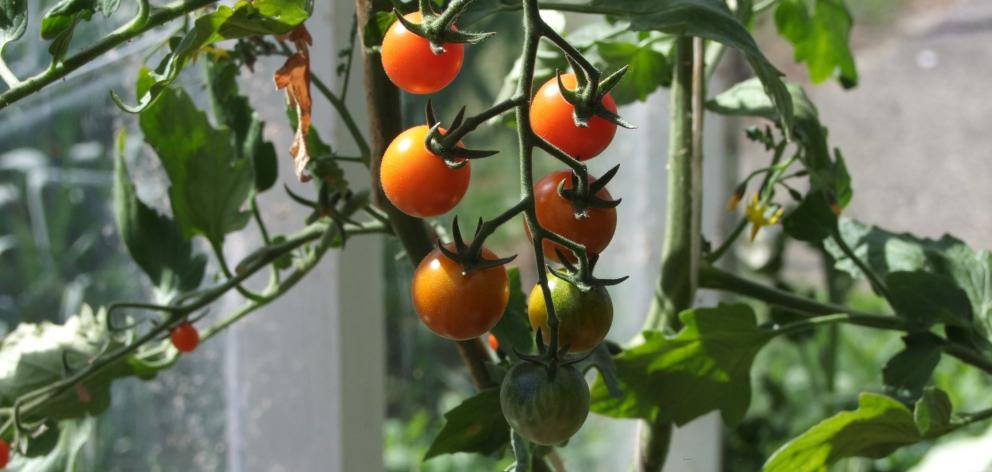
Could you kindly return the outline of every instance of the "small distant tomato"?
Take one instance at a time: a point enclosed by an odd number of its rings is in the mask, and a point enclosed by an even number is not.
[[[577,127],[574,120],[574,106],[565,99],[561,92],[556,78],[552,77],[539,89],[532,102],[530,111],[531,127],[536,134],[574,158],[581,160],[590,159],[598,155],[606,149],[615,135],[617,125],[599,116],[594,116],[589,119],[587,128]],[[578,84],[574,74],[563,74],[561,78],[562,84],[569,90],[574,90]],[[616,113],[617,109],[615,102],[610,93],[606,93],[601,102],[607,110]]]
[[[467,191],[471,176],[470,163],[456,169],[448,166],[443,159],[427,149],[425,142],[430,130],[429,126],[421,125],[408,129],[396,137],[390,144],[384,154],[380,169],[380,180],[384,193],[393,205],[406,214],[422,218],[435,217],[448,212],[456,206]]]
[[[436,92],[448,85],[458,75],[463,61],[464,49],[462,44],[452,43],[443,44],[444,52],[436,55],[432,50],[428,40],[410,31],[400,22],[395,21],[384,36],[381,48],[382,63],[386,74],[395,85],[408,92],[416,94],[427,94]],[[420,24],[423,20],[420,12],[413,12],[403,16],[411,23]]]
[[[558,193],[558,184],[564,180],[566,189],[572,189],[571,171],[557,171],[546,176],[535,184],[534,192],[537,220],[545,228],[575,242],[585,246],[589,254],[599,254],[608,246],[615,232],[617,221],[616,208],[589,208],[587,218],[579,219],[575,217],[573,204]],[[560,250],[572,262],[576,262],[577,258],[571,251],[545,238],[543,242],[543,254],[548,260],[559,261],[556,249]],[[594,195],[600,199],[608,201],[613,199],[607,189],[603,188]],[[596,179],[590,176],[588,182],[593,183]]]
[[[472,271],[467,275],[463,274],[463,267],[436,248],[422,260],[414,272],[411,290],[414,307],[422,321],[439,336],[455,340],[465,340],[478,337],[493,328],[501,318],[509,300],[509,282],[506,268],[502,266]],[[499,259],[496,255],[483,247],[483,258],[491,260]],[[446,248],[454,251],[454,244],[449,244]]]
[[[171,342],[180,352],[187,353],[193,352],[199,344],[200,340],[199,334],[196,328],[187,321],[178,325],[170,331],[170,336]]]
[[[488,341],[489,345],[493,351],[498,351],[500,346],[499,342],[496,336],[492,334],[490,334],[488,338]]]
[[[10,459],[11,449],[8,443],[4,439],[0,439],[0,469],[5,468],[8,463]]]

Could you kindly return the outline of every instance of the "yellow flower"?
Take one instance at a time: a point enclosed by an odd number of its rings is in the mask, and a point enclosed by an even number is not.
[[[770,216],[765,217],[769,212],[770,207],[767,203],[761,204],[759,197],[756,193],[746,207],[746,218],[752,225],[750,236],[751,241],[753,241],[761,228],[765,226],[770,226],[775,224],[780,220],[785,208],[779,207],[771,212]]]

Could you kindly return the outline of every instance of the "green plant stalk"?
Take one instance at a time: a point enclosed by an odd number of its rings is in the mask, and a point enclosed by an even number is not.
[[[396,209],[384,195],[380,181],[381,160],[388,145],[402,130],[402,120],[399,91],[389,80],[385,73],[378,55],[363,49],[364,82],[369,123],[369,135],[371,185],[373,192],[373,201],[388,217],[394,233],[401,243],[410,261],[415,265],[433,249],[435,236],[428,225],[421,219],[409,216]],[[489,356],[480,340],[457,341],[457,346],[477,388],[484,389],[496,385],[485,366]],[[379,11],[391,11],[391,4],[385,1],[367,0],[356,0],[356,14],[358,30],[363,32],[368,21],[374,21],[374,12]]]
[[[701,162],[701,149],[696,149],[701,131],[701,109],[694,110],[694,94],[702,96],[701,70],[697,71],[694,63],[701,60],[701,51],[694,57],[694,39],[687,36],[680,36],[675,42],[673,74],[671,89],[671,119],[669,137],[667,200],[664,244],[662,249],[661,268],[656,290],[644,327],[648,329],[675,332],[680,328],[678,313],[691,307],[695,296],[700,259],[700,209],[701,191],[698,173]],[[664,465],[672,432],[672,424],[667,422],[646,422],[641,424],[642,432],[639,445],[639,472],[659,472]]]
[[[17,101],[24,98],[61,79],[73,71],[122,44],[151,30],[203,7],[216,3],[219,0],[188,0],[170,3],[149,13],[143,9],[131,22],[98,41],[93,45],[51,66],[44,71],[21,82],[0,94],[0,110]]]

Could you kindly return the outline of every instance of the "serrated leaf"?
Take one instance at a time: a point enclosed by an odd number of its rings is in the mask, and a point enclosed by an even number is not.
[[[159,213],[142,202],[138,197],[129,177],[123,154],[125,135],[121,132],[118,139],[118,149],[115,159],[114,210],[119,234],[132,258],[150,278],[155,289],[157,299],[168,303],[176,294],[197,288],[201,282],[205,271],[206,256],[195,253],[190,242],[183,237],[175,223],[169,218]]]
[[[601,380],[592,387],[592,411],[612,417],[645,419],[651,421],[671,421],[680,426],[710,411],[719,410],[726,424],[735,425],[743,419],[750,402],[750,368],[755,355],[771,338],[767,332],[758,329],[754,312],[748,305],[721,305],[717,307],[685,311],[679,316],[685,326],[676,336],[668,337],[657,331],[644,331],[643,343],[625,351],[614,360],[623,398],[612,397]]]
[[[992,252],[985,250],[975,251],[953,236],[945,235],[937,240],[922,238],[906,233],[895,233],[861,223],[851,219],[842,218],[839,223],[840,236],[872,270],[883,277],[893,272],[904,271],[923,271],[952,280],[954,285],[963,291],[970,303],[974,322],[968,328],[963,337],[986,346],[989,334],[992,329]],[[834,259],[836,267],[856,277],[864,276],[855,264],[846,257],[833,241],[828,240],[824,246]],[[956,299],[954,312],[964,313],[959,295],[954,295]],[[954,316],[945,320],[957,323]]]
[[[941,357],[941,347],[932,341],[932,337],[919,334],[911,334],[904,337],[905,348],[889,360],[883,368],[883,382],[888,394],[905,401],[915,401],[923,394],[924,388],[930,380],[931,376]]]
[[[27,0],[0,0],[0,54],[1,56],[7,44],[16,40],[23,36],[26,29],[28,17]]]
[[[41,35],[43,39],[50,40],[68,33],[71,37],[71,29],[75,27],[76,23],[81,20],[89,20],[93,14],[98,12],[107,17],[114,13],[120,4],[120,0],[62,0],[57,3],[44,14],[41,23]]]
[[[156,151],[171,182],[169,192],[174,218],[185,239],[199,233],[215,244],[222,245],[225,234],[243,228],[250,218],[250,212],[241,210],[251,192],[254,180],[251,162],[239,158],[229,130],[225,128],[215,129],[209,122],[205,113],[196,108],[189,96],[180,88],[168,88],[156,103],[140,114],[139,122],[148,144]]]
[[[837,75],[844,88],[855,87],[859,80],[858,73],[849,43],[853,19],[843,0],[816,0],[813,14],[806,8],[806,0],[782,0],[775,11],[775,22],[779,33],[795,46],[795,61],[806,63],[811,81],[818,83]]]
[[[128,112],[139,113],[151,105],[168,87],[201,48],[224,40],[271,34],[278,35],[288,33],[303,22],[309,16],[311,3],[307,0],[256,0],[252,2],[242,1],[235,4],[233,8],[222,5],[213,12],[197,18],[193,25],[164,60],[161,66],[149,74],[150,80],[145,81],[146,85],[143,90],[139,89],[137,106],[126,106],[116,94],[113,97],[118,106]]]
[[[493,388],[482,392],[466,400],[456,407],[444,414],[445,425],[434,440],[424,457],[425,461],[442,454],[450,454],[458,452],[470,452],[484,454],[490,454],[502,450],[510,442],[510,428],[503,416],[500,405],[498,388]]]
[[[507,270],[510,289],[510,295],[506,310],[497,325],[492,329],[492,333],[496,336],[504,352],[511,356],[515,356],[514,349],[524,353],[532,352],[534,347],[534,340],[530,326],[527,313],[526,297],[521,287],[519,269],[514,267]]]
[[[843,458],[854,457],[883,458],[902,446],[918,443],[922,439],[914,422],[913,413],[899,401],[884,395],[863,392],[859,398],[858,410],[842,412],[822,421],[778,449],[768,460],[762,470],[766,472],[827,472],[828,466]]]
[[[276,150],[272,143],[264,140],[263,134],[265,124],[253,109],[247,97],[240,94],[237,82],[238,66],[232,61],[210,61],[207,70],[211,95],[214,101],[214,109],[219,121],[232,130],[235,144],[241,158],[247,158],[252,162],[255,179],[255,191],[260,193],[272,187],[278,179],[278,166]]]
[[[666,55],[671,46],[671,39],[652,31],[650,36],[640,41],[628,42],[612,39],[596,41],[595,48],[604,63],[604,69],[611,72],[625,65],[630,67],[618,85],[612,89],[611,94],[619,105],[646,100],[649,95],[659,88],[670,84],[672,73],[671,65]]]

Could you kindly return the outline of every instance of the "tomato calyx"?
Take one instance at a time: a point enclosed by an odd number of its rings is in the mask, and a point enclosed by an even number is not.
[[[409,31],[428,40],[433,53],[439,55],[445,52],[445,43],[478,43],[496,34],[492,32],[479,33],[458,31],[453,26],[460,15],[464,6],[469,2],[453,2],[440,14],[436,13],[431,6],[430,0],[419,0],[419,8],[423,21],[418,24],[407,20],[401,12],[394,7],[393,11],[396,19]]]
[[[574,107],[573,118],[577,127],[586,128],[590,119],[594,116],[598,116],[623,128],[632,129],[637,127],[604,106],[603,99],[620,81],[628,69],[626,65],[602,79],[597,78],[601,74],[597,71],[588,71],[566,54],[566,58],[576,72],[575,76],[577,84],[574,90],[568,89],[562,81],[562,74],[560,70],[556,71],[556,78],[560,92],[563,98]]]
[[[617,278],[607,279],[598,278],[592,275],[592,273],[599,258],[598,254],[588,254],[588,263],[585,267],[580,263],[580,267],[576,267],[560,249],[556,248],[555,250],[565,270],[560,270],[548,265],[547,270],[555,276],[568,282],[583,291],[587,291],[594,287],[600,286],[602,287],[616,285],[621,283],[629,278],[629,276],[625,276]]]
[[[517,255],[504,258],[487,259],[482,256],[482,251],[484,238],[479,238],[484,226],[481,217],[477,226],[476,237],[470,246],[464,242],[456,216],[453,221],[452,236],[454,247],[453,251],[448,248],[439,239],[436,244],[439,251],[462,267],[462,274],[467,275],[474,271],[499,267],[516,259]]]
[[[621,203],[622,199],[609,200],[598,197],[597,193],[604,189],[607,184],[615,177],[619,169],[619,163],[592,184],[586,185],[584,190],[580,184],[580,177],[573,171],[571,175],[571,186],[567,188],[565,179],[560,180],[557,190],[559,195],[572,203],[574,210],[574,214],[577,219],[584,219],[588,217],[588,210],[592,208],[608,209],[617,207]]]
[[[513,347],[514,354],[522,361],[532,363],[544,367],[548,373],[549,379],[554,379],[559,367],[571,366],[583,362],[593,354],[592,349],[591,351],[576,355],[569,353],[569,345],[565,344],[558,347],[557,351],[551,352],[543,341],[542,330],[538,329],[535,334],[536,340],[536,344],[539,354],[537,355],[526,354]]]
[[[458,142],[462,136],[480,124],[477,116],[465,120],[465,106],[461,108],[448,128],[449,132],[442,131],[442,123],[437,118],[430,99],[428,99],[425,108],[426,124],[431,128],[425,139],[425,147],[434,154],[442,158],[449,168],[456,169],[464,166],[471,159],[479,159],[495,155],[499,151],[489,150],[480,150],[468,149],[462,146]]]

